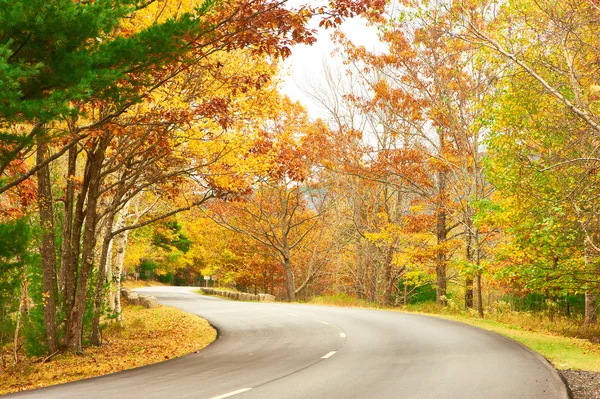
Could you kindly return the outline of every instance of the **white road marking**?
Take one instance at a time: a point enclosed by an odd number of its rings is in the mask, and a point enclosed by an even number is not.
[[[328,325],[331,324],[325,321],[319,321],[324,324]]]
[[[230,397],[235,395],[241,393],[251,390],[253,388],[244,388],[224,394],[210,398],[211,399],[222,399]]]
[[[339,333],[340,337],[345,338],[346,338],[346,334],[342,332],[343,333]]]
[[[336,353],[336,351],[332,351],[328,353],[321,358],[322,359],[326,359],[332,356]]]
[[[288,313],[288,315],[295,316],[299,316],[296,314],[292,313]]]

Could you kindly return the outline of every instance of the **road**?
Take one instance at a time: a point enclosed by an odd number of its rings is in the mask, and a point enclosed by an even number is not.
[[[556,372],[544,359],[519,344],[493,333],[455,322],[419,315],[365,309],[339,308],[280,303],[240,302],[199,295],[184,287],[153,287],[137,291],[156,296],[162,304],[176,307],[206,318],[219,332],[219,338],[206,348],[191,355],[149,366],[96,378],[17,394],[8,396],[34,398],[158,398],[239,399],[322,398],[330,399],[375,398],[452,398],[469,399],[490,398],[541,399],[568,398],[565,386]]]

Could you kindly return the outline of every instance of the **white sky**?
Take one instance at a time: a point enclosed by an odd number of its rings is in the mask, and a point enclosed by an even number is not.
[[[332,56],[335,46],[330,38],[332,30],[319,29],[316,43],[311,46],[303,45],[297,45],[292,48],[292,55],[284,61],[283,66],[284,73],[282,91],[295,101],[300,101],[307,109],[313,119],[327,117],[320,105],[307,96],[304,91],[309,90],[307,82],[318,85],[323,79],[323,62],[334,70],[344,69],[340,56]],[[354,43],[365,46],[368,50],[374,48],[378,42],[375,28],[366,26],[365,21],[359,17],[346,21],[342,26],[342,30]],[[286,68],[289,74],[285,75]]]

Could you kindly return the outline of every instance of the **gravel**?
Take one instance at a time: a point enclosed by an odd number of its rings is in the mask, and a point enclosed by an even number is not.
[[[600,372],[576,370],[558,370],[560,372],[567,382],[572,393],[572,399],[600,399]]]

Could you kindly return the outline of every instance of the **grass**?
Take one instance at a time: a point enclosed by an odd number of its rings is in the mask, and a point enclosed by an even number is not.
[[[562,317],[524,312],[516,312],[505,309],[495,309],[487,314],[484,319],[479,318],[474,312],[458,309],[452,302],[444,308],[434,303],[428,303],[403,307],[383,307],[371,302],[354,298],[343,294],[331,295],[312,298],[308,303],[321,305],[349,307],[375,308],[393,311],[404,311],[423,314],[453,320],[498,333],[523,344],[545,357],[558,369],[575,369],[593,371],[600,371],[600,346],[596,340],[600,335],[600,326],[584,327],[580,321]]]
[[[521,343],[544,356],[558,369],[575,369],[593,371],[600,371],[600,346],[591,342],[586,339],[576,338],[558,335],[547,332],[525,329],[518,326],[504,324],[496,321],[460,315],[433,315],[436,316],[461,322],[501,334],[516,341]]]
[[[181,356],[203,348],[216,339],[216,332],[205,320],[177,309],[163,306],[152,309],[147,309],[137,306],[126,306],[123,310],[124,327],[120,328],[116,323],[106,328],[103,333],[105,345],[87,348],[84,355],[76,355],[69,353],[60,354],[44,364],[31,358],[0,372],[0,395],[102,375],[150,364]]]
[[[379,305],[375,302],[371,302],[366,300],[353,297],[342,293],[335,294],[326,296],[316,296],[311,298],[307,303],[312,304],[329,306],[348,307],[371,308],[385,309],[388,307],[383,307]],[[390,306],[389,309],[393,309]]]

